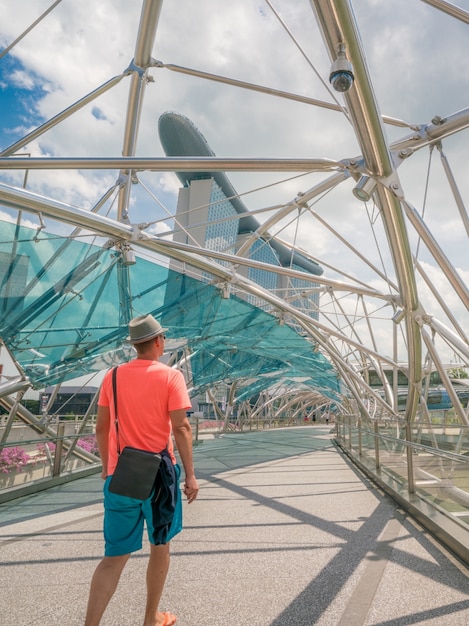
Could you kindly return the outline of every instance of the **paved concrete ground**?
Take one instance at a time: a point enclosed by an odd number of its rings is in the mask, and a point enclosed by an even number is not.
[[[469,626],[469,597],[468,570],[442,548],[353,467],[332,444],[328,427],[311,426],[303,428],[235,434],[204,440],[196,447],[195,457],[202,490],[197,501],[189,506],[185,503],[185,529],[172,543],[172,562],[161,608],[178,614],[178,626],[363,626],[384,626],[418,624]],[[73,626],[82,624],[90,578],[102,554],[100,478],[90,477],[0,506],[0,622],[1,626]],[[141,626],[145,592],[144,581],[147,547],[131,558],[102,623],[106,626]]]

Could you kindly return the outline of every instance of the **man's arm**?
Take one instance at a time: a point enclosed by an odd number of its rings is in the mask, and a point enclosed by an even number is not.
[[[110,420],[111,422],[109,406],[98,406],[96,426],[96,439],[102,464],[102,477],[104,480],[107,476],[108,457],[109,441]]]
[[[197,496],[199,489],[194,470],[192,452],[192,432],[190,423],[186,415],[185,408],[180,410],[170,411],[170,415],[173,433],[177,448],[184,468],[185,476],[184,492],[187,498],[190,504]]]

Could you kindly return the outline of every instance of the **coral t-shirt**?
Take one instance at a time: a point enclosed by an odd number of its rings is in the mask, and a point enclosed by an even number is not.
[[[127,446],[154,452],[159,452],[167,447],[175,463],[171,435],[171,424],[169,411],[192,408],[190,399],[182,373],[159,362],[138,358],[119,366],[117,373],[117,395],[118,427],[120,450]],[[117,448],[112,381],[112,369],[104,377],[97,405],[109,407],[111,419],[109,435],[108,474],[112,474],[117,462]]]

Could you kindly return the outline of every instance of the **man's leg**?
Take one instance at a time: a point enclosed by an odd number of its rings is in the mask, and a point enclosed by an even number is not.
[[[107,606],[114,593],[125,565],[130,555],[129,554],[119,556],[104,557],[96,569],[92,578],[85,622],[85,626],[96,626],[98,625]]]
[[[169,543],[162,545],[156,545],[150,544],[150,556],[146,575],[147,591],[147,599],[144,626],[158,626],[164,623],[164,616],[158,609],[166,578],[169,567],[170,558]]]

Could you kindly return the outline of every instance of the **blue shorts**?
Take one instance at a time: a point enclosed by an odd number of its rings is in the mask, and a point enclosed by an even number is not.
[[[111,476],[107,476],[104,485],[104,524],[105,556],[118,556],[141,550],[145,521],[149,541],[154,544],[153,535],[154,525],[153,521],[152,496],[143,501],[109,492],[108,486]],[[182,530],[182,500],[179,492],[176,504],[176,508],[167,539],[167,543]],[[175,469],[178,482],[180,475],[180,468],[176,463]]]

